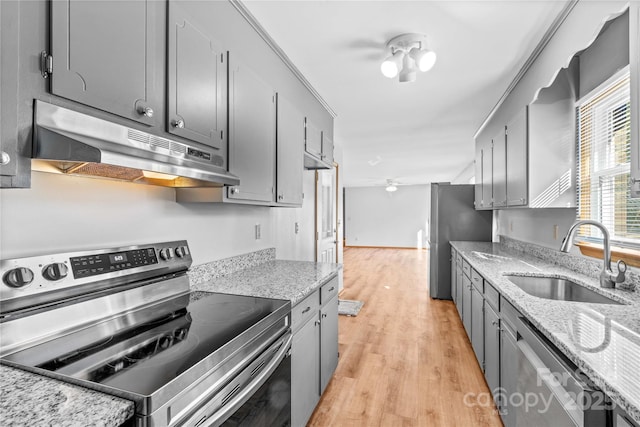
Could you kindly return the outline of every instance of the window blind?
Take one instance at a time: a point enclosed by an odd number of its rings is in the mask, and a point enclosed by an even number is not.
[[[629,73],[628,68],[619,73],[579,102],[577,109],[578,141],[577,187],[578,207],[578,219],[592,219],[602,222],[607,228],[615,245],[640,247],[640,199],[632,199],[629,192],[630,162],[630,100]],[[579,229],[579,239],[596,242],[602,242],[602,234],[595,227],[586,226]]]

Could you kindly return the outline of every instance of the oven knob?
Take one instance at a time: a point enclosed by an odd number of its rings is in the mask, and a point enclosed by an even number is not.
[[[34,277],[32,270],[23,267],[19,267],[14,269],[10,270],[5,274],[3,278],[3,282],[10,287],[19,288],[23,287],[29,284],[33,281]]]
[[[184,246],[180,246],[175,249],[175,253],[177,257],[181,258],[185,256],[186,254],[186,249]]]
[[[63,263],[53,263],[45,266],[42,272],[44,278],[50,281],[56,281],[62,279],[66,277],[68,273],[68,267]]]
[[[166,261],[167,261],[173,258],[173,252],[172,248],[164,248],[160,250],[160,258]]]

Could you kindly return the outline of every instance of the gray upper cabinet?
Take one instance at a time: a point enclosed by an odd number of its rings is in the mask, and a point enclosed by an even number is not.
[[[333,141],[328,132],[320,127],[313,119],[306,117],[305,122],[305,144],[304,167],[308,169],[329,169],[332,167],[334,158],[334,146]]]
[[[476,209],[491,209],[493,206],[493,154],[492,139],[480,139],[476,141],[477,147],[476,167],[479,172],[476,176]],[[479,195],[480,199],[477,198]]]
[[[152,0],[144,1],[120,1],[116,2],[102,1],[58,0],[51,2],[51,51],[52,59],[51,90],[53,94],[114,114],[148,124],[155,124],[156,116],[149,97],[155,90],[154,51],[156,18]]]
[[[525,107],[507,124],[506,133],[506,182],[507,184],[506,205],[510,207],[515,206],[522,206],[527,204],[527,137],[528,133],[527,120],[527,107]]]
[[[333,140],[329,137],[327,133],[323,131],[322,134],[322,155],[321,159],[325,162],[331,165],[334,161],[334,147]]]
[[[307,117],[305,120],[305,151],[310,154],[321,159],[322,155],[322,132],[319,127],[317,127],[313,121]]]
[[[506,139],[505,130],[503,127],[495,136],[493,139],[492,179],[493,179],[493,208],[506,207],[507,205],[507,177],[506,173],[507,169],[506,144]]]
[[[528,206],[532,208],[576,207],[575,181],[576,153],[576,114],[575,105],[579,82],[578,60],[574,59],[568,68],[561,69],[551,85],[540,90],[536,98],[528,107],[528,187],[529,197]]]
[[[196,24],[180,3],[169,1],[168,27],[167,108],[167,131],[172,134],[205,144],[216,149],[222,149],[226,141],[227,111],[227,68],[226,53],[220,43],[208,34],[205,28]]]
[[[303,196],[303,159],[304,129],[304,115],[288,100],[279,93],[277,99],[277,171],[276,182],[277,202],[296,205],[302,204]]]
[[[276,135],[275,125],[276,119],[275,90],[262,80],[256,72],[230,55],[229,96],[229,171],[240,178],[240,186],[229,187],[227,197],[233,199],[269,202],[274,202]]]

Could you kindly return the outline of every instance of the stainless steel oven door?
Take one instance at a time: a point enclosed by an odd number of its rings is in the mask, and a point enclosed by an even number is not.
[[[252,362],[225,387],[191,416],[180,425],[198,427],[236,426],[259,427],[265,426],[282,427],[291,426],[291,368],[290,353],[292,337],[290,330]]]

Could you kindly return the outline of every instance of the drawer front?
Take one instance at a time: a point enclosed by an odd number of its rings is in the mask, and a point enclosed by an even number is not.
[[[506,326],[510,328],[515,337],[516,333],[519,329],[521,329],[520,325],[521,321],[518,319],[521,315],[518,310],[513,307],[507,300],[502,297],[500,299],[500,315],[503,321],[503,326]]]
[[[493,309],[497,312],[499,311],[499,297],[500,299],[499,293],[491,284],[486,281],[484,283],[484,288],[485,300],[490,304]]]
[[[292,320],[292,329],[294,332],[307,322],[307,320],[314,316],[318,316],[319,306],[320,308],[319,299],[319,291],[314,291],[313,293],[297,304],[293,307],[291,316]]]
[[[338,294],[339,283],[338,282],[338,278],[337,276],[321,286],[320,291],[320,305],[324,305]]]
[[[484,293],[484,288],[483,284],[484,280],[483,278],[475,269],[471,268],[471,279],[472,283],[477,290],[481,293]]]
[[[462,265],[464,274],[469,278],[471,278],[471,268],[469,264],[466,260],[463,260],[463,261]]]

